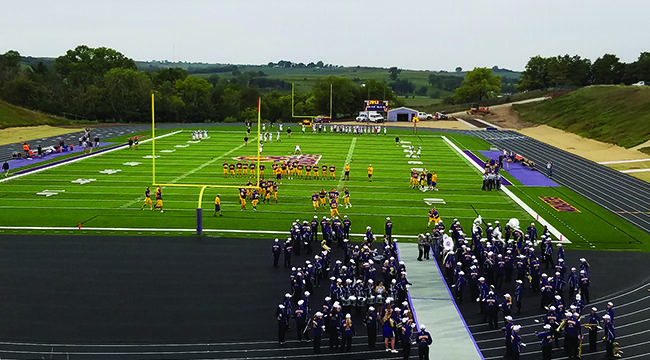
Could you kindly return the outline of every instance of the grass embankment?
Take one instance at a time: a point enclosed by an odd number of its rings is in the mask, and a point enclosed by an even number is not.
[[[537,124],[544,124],[585,137],[629,148],[639,145],[650,139],[650,87],[628,86],[592,86],[579,89],[576,91],[546,102],[513,105],[514,109],[519,113],[524,121]],[[650,148],[642,148],[643,152],[650,153]]]
[[[12,127],[21,127],[30,126],[49,125],[53,126],[62,125],[69,125],[70,121],[64,118],[38,112],[12,105],[0,100],[0,129]]]

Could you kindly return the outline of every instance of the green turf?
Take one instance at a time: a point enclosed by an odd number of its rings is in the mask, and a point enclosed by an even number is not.
[[[352,219],[352,233],[361,233],[370,225],[375,233],[381,236],[386,215],[395,223],[394,234],[414,236],[427,230],[427,213],[430,208],[425,199],[433,198],[444,199],[445,204],[435,204],[446,224],[457,217],[467,230],[478,212],[485,219],[506,221],[511,218],[519,218],[523,225],[533,219],[502,192],[484,192],[480,190],[481,180],[476,169],[447,145],[437,133],[420,131],[416,136],[405,130],[389,130],[388,136],[335,134],[301,134],[296,130],[290,139],[283,133],[281,142],[266,143],[263,156],[289,156],[299,143],[304,154],[321,154],[320,164],[334,164],[337,168],[337,180],[284,180],[279,188],[279,204],[260,204],[257,212],[253,212],[249,204],[246,211],[240,211],[236,189],[206,189],[203,199],[204,228],[208,230],[242,230],[242,233],[206,232],[208,236],[253,236],[245,230],[268,231],[267,237],[275,237],[278,232],[288,231],[290,225],[295,219],[308,220],[315,216],[330,216],[327,209],[312,210],[311,192],[334,187],[350,189],[353,208],[340,207],[340,213]],[[97,231],[91,228],[137,228],[136,234],[150,235],[152,229],[169,229],[156,235],[191,234],[195,225],[199,188],[164,187],[165,213],[140,210],[145,187],[152,184],[152,161],[143,157],[151,154],[151,143],[142,143],[137,150],[120,150],[0,183],[0,216],[3,226],[68,227],[54,230],[2,230],[2,233],[125,234],[123,230]],[[249,178],[223,177],[222,161],[233,161],[233,157],[254,155],[256,151],[254,144],[243,145],[244,132],[241,127],[221,127],[210,131],[210,139],[197,143],[189,143],[191,129],[156,141],[156,183],[238,185],[246,183]],[[583,221],[588,212],[582,211],[583,218],[571,219],[563,215],[547,219],[574,241],[577,246],[584,247],[579,238],[561,224],[565,221],[599,248],[619,248],[620,239],[596,238],[590,227],[573,223]],[[422,167],[434,170],[438,175],[440,192],[423,192],[409,188],[408,180],[411,167]],[[638,230],[575,194],[560,196],[577,207],[587,206],[595,213],[622,228],[645,244],[650,243]],[[475,150],[484,150],[489,148],[484,141],[468,136],[444,134],[460,147]],[[408,159],[402,145],[395,145],[395,135],[415,146],[422,146],[422,159]],[[213,201],[218,192],[222,195],[223,217],[212,217]],[[533,189],[518,187],[514,191],[531,206],[543,206],[521,194],[534,196]],[[346,159],[350,159],[352,179],[343,182],[340,177]],[[66,191],[50,197],[35,195],[45,189]],[[371,163],[375,169],[374,182],[368,182],[365,170]],[[97,180],[83,185],[70,182],[80,178]],[[121,169],[117,174],[101,174],[104,169]],[[648,250],[646,245],[634,245],[636,250]],[[136,166],[126,166],[125,162],[141,162]],[[422,161],[423,165],[408,164],[414,160]],[[73,230],[81,221],[83,230]],[[115,143],[126,139],[109,139]]]

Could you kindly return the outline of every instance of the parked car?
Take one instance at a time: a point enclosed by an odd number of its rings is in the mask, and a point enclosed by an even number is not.
[[[318,116],[313,119],[314,124],[315,123],[329,123],[331,122],[331,118],[327,116],[321,115]]]
[[[446,120],[448,119],[448,115],[444,112],[440,111],[442,112],[436,112],[435,117],[436,120]]]
[[[366,122],[379,123],[383,123],[384,121],[384,117],[380,114],[376,112],[360,112],[358,117],[356,119],[357,122]]]
[[[434,115],[423,112],[418,112],[418,115],[417,115],[420,120],[432,120],[433,118],[433,116]]]

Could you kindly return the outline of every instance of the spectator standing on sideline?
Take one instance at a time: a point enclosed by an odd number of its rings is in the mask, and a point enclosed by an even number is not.
[[[2,164],[2,169],[4,173],[5,177],[8,177],[9,171],[9,165],[7,161],[4,161],[3,166]]]
[[[546,166],[547,174],[548,177],[552,177],[553,173],[553,165],[552,161],[548,161]]]
[[[97,134],[94,138],[94,147],[97,148],[99,147],[99,144],[100,140],[98,135]]]

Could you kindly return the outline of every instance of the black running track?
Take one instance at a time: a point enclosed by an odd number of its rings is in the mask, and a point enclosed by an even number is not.
[[[553,180],[623,218],[646,232],[650,234],[650,183],[641,180],[607,167],[523,135],[513,131],[464,131],[463,133],[481,138],[498,148],[516,152],[534,161],[537,166],[537,170],[544,173],[547,161],[553,161]]]
[[[1,235],[0,243],[0,359],[299,359],[303,358],[352,359],[400,358],[396,355],[382,351],[383,345],[378,341],[378,350],[367,349],[366,333],[360,316],[353,315],[357,332],[351,353],[342,354],[328,349],[328,339],[323,339],[323,353],[317,356],[312,354],[311,343],[298,343],[293,324],[284,347],[278,344],[275,311],[289,287],[289,269],[272,267],[271,239],[233,239],[209,237],[112,237]],[[328,288],[329,280],[311,296],[313,309],[320,309]],[[308,258],[294,257],[294,266],[300,266]],[[335,248],[333,258],[342,260],[342,253]]]
[[[625,359],[645,359],[650,358],[650,274],[647,270],[650,254],[635,252],[612,252],[567,250],[567,263],[568,267],[579,265],[579,257],[586,257],[590,265],[590,277],[592,281],[590,288],[591,301],[581,315],[587,315],[592,307],[596,307],[602,316],[608,301],[614,302],[615,317],[614,321],[616,335]],[[482,323],[482,315],[479,315],[479,305],[467,296],[465,303],[459,304],[459,308],[485,359],[502,359],[505,352],[502,316],[499,312],[499,330],[489,329],[487,324]],[[528,287],[525,289],[521,316],[513,315],[513,322],[522,326],[520,333],[522,340],[527,346],[522,348],[521,359],[542,359],[541,348],[533,332],[542,330],[544,311],[539,309],[540,301],[539,293],[534,294]],[[584,330],[582,359],[603,359],[605,354],[605,343],[601,340],[604,331],[599,330],[597,352],[589,353],[588,331]],[[496,290],[500,303],[504,300],[503,295],[507,293],[514,294],[514,282]],[[553,359],[566,359],[563,348],[553,350]],[[542,266],[541,271],[552,274]],[[564,292],[567,302],[567,291]],[[559,345],[563,345],[562,338]]]

